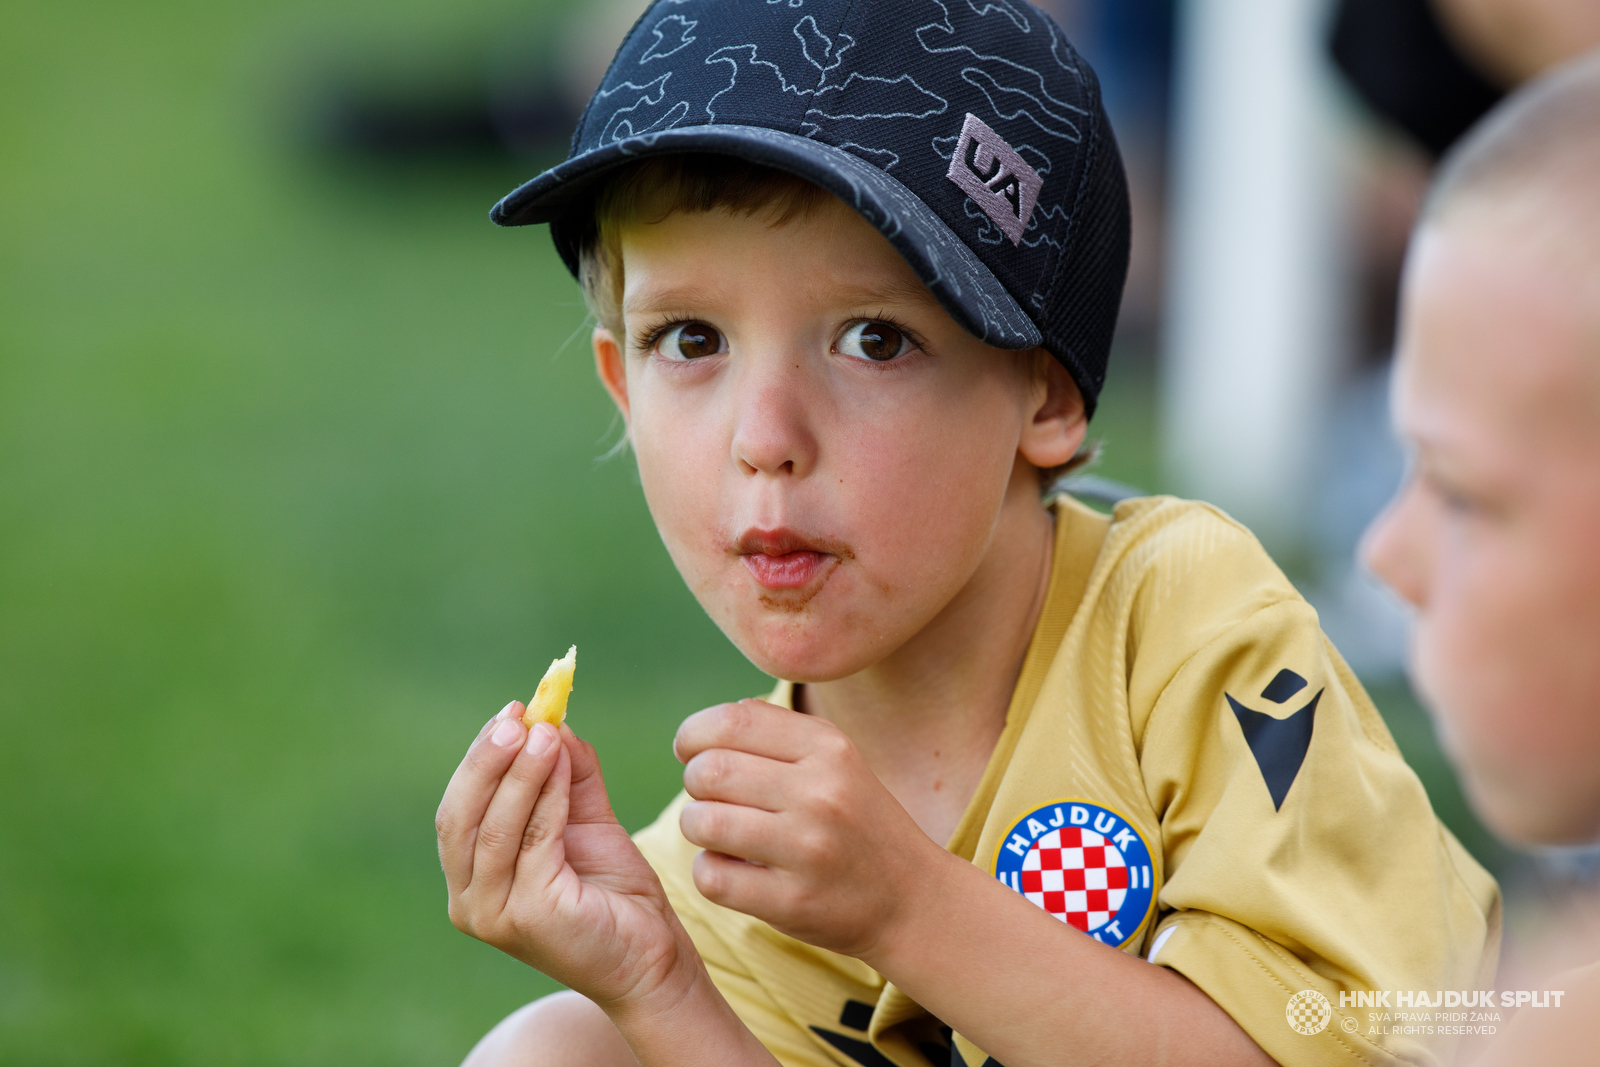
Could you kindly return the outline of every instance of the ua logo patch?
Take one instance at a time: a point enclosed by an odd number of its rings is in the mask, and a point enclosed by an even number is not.
[[[946,176],[966,193],[1015,245],[1019,245],[1036,205],[1043,179],[1005,140],[978,117],[968,113]]]
[[[994,869],[997,879],[1059,919],[1102,942],[1120,948],[1136,937],[1154,908],[1154,867],[1147,843],[1132,824],[1107,808],[1083,801],[1064,801],[1039,807],[1016,822],[997,851]]]
[[[1324,690],[1319,690],[1302,708],[1281,719],[1246,708],[1230,695],[1224,694],[1237,719],[1270,793],[1275,809],[1279,810],[1300,769],[1311,742],[1316,708]],[[1287,668],[1279,672],[1261,693],[1260,697],[1281,705],[1308,686],[1307,680]]]

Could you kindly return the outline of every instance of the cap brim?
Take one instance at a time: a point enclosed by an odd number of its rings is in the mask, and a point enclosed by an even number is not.
[[[728,155],[797,175],[825,189],[849,205],[884,235],[949,313],[972,335],[995,347],[1018,350],[1040,346],[1043,338],[1037,326],[989,269],[932,209],[889,174],[847,151],[811,139],[766,128],[722,124],[711,126],[683,127],[616,141],[568,160],[515,189],[491,209],[491,220],[502,226],[516,226],[561,221],[575,208],[585,207],[595,181],[612,169],[646,156],[691,152]]]

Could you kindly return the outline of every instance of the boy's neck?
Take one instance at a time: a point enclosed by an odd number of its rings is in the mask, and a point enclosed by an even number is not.
[[[880,663],[847,678],[796,688],[796,708],[834,722],[853,740],[875,773],[929,836],[943,845],[949,840],[979,782],[1004,726],[1010,701],[1049,588],[1054,545],[1054,515],[1040,503],[1037,470],[1019,460],[986,555],[970,581],[934,621]]]

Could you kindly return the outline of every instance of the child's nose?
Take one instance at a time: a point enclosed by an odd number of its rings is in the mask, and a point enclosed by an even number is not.
[[[1364,565],[1413,607],[1422,608],[1426,599],[1427,546],[1419,543],[1422,532],[1418,529],[1419,519],[1414,481],[1408,481],[1386,508],[1370,525],[1362,538],[1359,554]]]
[[[802,358],[775,357],[750,361],[736,379],[734,392],[735,414],[731,456],[744,474],[758,473],[804,477],[816,466],[819,445],[811,410],[814,401]]]

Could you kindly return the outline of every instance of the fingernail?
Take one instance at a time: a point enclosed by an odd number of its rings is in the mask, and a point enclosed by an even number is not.
[[[547,723],[541,722],[535,724],[534,728],[529,732],[526,749],[529,754],[537,756],[548,750],[557,737],[554,728]]]
[[[493,743],[502,747],[507,747],[516,743],[520,737],[519,724],[513,720],[506,720],[497,727],[491,737]]]
[[[517,702],[514,700],[510,702],[498,713],[497,718],[504,719],[509,718]]]

